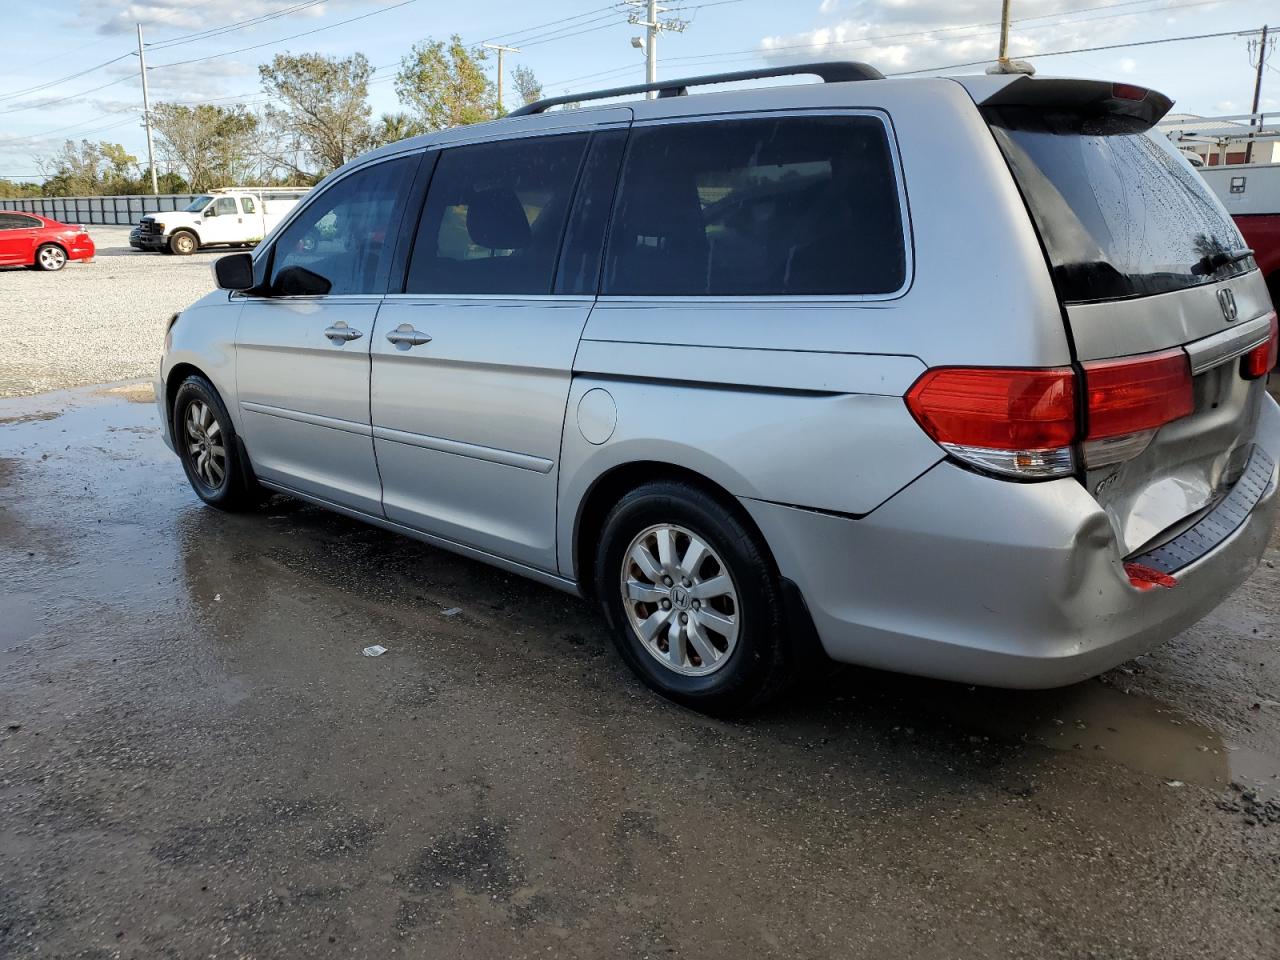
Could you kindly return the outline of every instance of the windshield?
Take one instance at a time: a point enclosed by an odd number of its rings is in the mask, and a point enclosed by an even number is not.
[[[1200,178],[1177,153],[1172,144],[1138,132],[1061,131],[993,119],[993,131],[1029,207],[1051,263],[1059,295],[1064,302],[1087,302],[1153,295],[1216,281],[1253,269],[1253,260],[1247,257],[1230,260],[1246,247],[1229,215],[1221,207]]]
[[[192,200],[190,204],[183,208],[184,212],[198,212],[203,210],[213,198],[207,195],[201,195]]]

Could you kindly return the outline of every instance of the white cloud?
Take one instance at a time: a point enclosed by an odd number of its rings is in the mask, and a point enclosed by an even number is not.
[[[818,59],[852,58],[867,61],[888,73],[996,58],[999,36],[999,4],[986,0],[863,0],[842,6],[838,20],[804,33],[764,37],[761,42],[761,55],[770,62],[781,63]],[[1128,39],[1135,26],[1148,30],[1159,9],[1130,13],[1108,10],[1105,4],[1092,11],[1065,16],[1081,9],[1081,0],[1021,0],[1015,7],[1008,48],[1012,57],[1026,57],[1037,53],[1103,45]],[[1136,62],[1129,58],[1117,59],[1104,52],[1095,62],[1109,64],[1112,73],[1136,71]],[[1040,71],[1052,73],[1051,60]],[[1161,19],[1167,23],[1177,18],[1170,15]],[[1194,12],[1203,17],[1203,6]]]
[[[303,0],[226,0],[222,2],[194,4],[187,0],[133,0],[109,12],[105,19],[99,20],[96,30],[101,34],[134,33],[136,23],[142,23],[148,33],[154,32],[159,37],[204,30],[281,11],[297,4]],[[326,1],[261,25],[278,25],[293,17],[313,19],[321,17],[335,4]],[[81,0],[81,17],[91,22],[103,15],[103,4],[97,0]]]

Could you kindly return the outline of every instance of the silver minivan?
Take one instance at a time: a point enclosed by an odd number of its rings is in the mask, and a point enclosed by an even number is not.
[[[1264,387],[1276,354],[1276,318],[1265,281],[1230,218],[1176,148],[1147,132],[1172,104],[1163,94],[1127,84],[1020,76],[890,79],[859,63],[824,63],[623,88],[535,103],[504,119],[404,141],[376,150],[333,173],[253,252],[217,261],[218,289],[169,321],[157,394],[167,439],[204,502],[233,510],[283,492],[597,601],[625,660],[647,684],[681,703],[716,712],[747,708],[778,692],[817,651],[840,661],[979,684],[1041,688],[1086,679],[1170,637],[1207,613],[1251,573],[1271,535],[1280,445],[1280,413]],[[782,74],[814,74],[822,81],[694,94],[689,88]]]

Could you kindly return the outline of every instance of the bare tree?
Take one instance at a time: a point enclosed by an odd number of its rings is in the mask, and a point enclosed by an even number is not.
[[[276,149],[274,160],[279,165],[305,174],[303,159],[321,173],[333,170],[367,150],[374,142],[368,102],[368,82],[373,70],[363,53],[341,58],[312,53],[299,55],[279,54],[270,63],[258,67],[264,92],[284,102],[284,109],[269,107],[265,114],[282,137],[276,139],[287,146],[284,150]],[[302,157],[290,158],[289,143],[301,148]]]
[[[542,85],[537,79],[532,69],[524,65],[518,65],[511,72],[512,81],[523,103],[527,105],[541,99],[543,95]]]

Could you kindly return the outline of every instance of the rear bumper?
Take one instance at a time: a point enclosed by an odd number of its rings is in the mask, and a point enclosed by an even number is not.
[[[94,243],[87,235],[83,239],[73,242],[68,246],[67,251],[69,260],[78,261],[91,260],[97,251]]]
[[[1273,462],[1263,493],[1234,530],[1195,561],[1175,571],[1176,588],[1141,591],[1130,585],[1109,518],[1075,479],[1022,484],[989,479],[944,461],[867,517],[854,520],[753,500],[742,501],[768,540],[783,575],[801,590],[826,653],[836,660],[945,679],[993,686],[1030,688],[1060,686],[1093,676],[1177,634],[1210,612],[1250,575],[1268,544],[1275,520],[1280,452],[1280,408],[1266,396],[1254,442]]]

